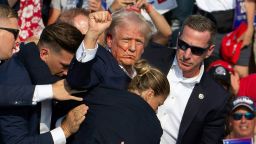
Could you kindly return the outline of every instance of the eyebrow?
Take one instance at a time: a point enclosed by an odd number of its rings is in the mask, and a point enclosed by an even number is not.
[[[61,61],[61,65],[64,67],[67,67],[68,68],[70,64],[62,63]]]

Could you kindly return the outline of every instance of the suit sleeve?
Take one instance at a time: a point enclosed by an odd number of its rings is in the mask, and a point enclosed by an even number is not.
[[[28,105],[32,105],[32,99],[34,92],[35,86],[31,85],[29,77],[21,63],[17,60],[15,56],[12,57],[12,58],[1,65],[0,70],[0,106],[6,106],[10,105],[13,106]]]
[[[100,78],[102,71],[104,74],[104,63],[100,63],[103,61],[94,56],[96,55],[96,51],[87,51],[81,52],[81,49],[83,49],[83,45],[80,45],[80,46],[77,52],[76,57],[74,57],[70,65],[68,73],[67,79],[66,79],[71,88],[78,89],[88,89],[97,85],[100,83]],[[104,48],[99,45],[96,49],[97,50],[101,48]],[[78,53],[80,49],[80,53],[85,53],[83,54],[78,54]],[[82,57],[80,58],[77,57],[80,55],[82,55]],[[81,59],[81,62],[77,60],[80,59]]]
[[[7,108],[4,113],[2,111],[1,114],[0,118],[1,124],[1,137],[0,143],[9,144],[53,144],[53,140],[51,136],[51,133],[49,132],[42,134],[35,133],[35,132],[39,125],[39,123],[38,122],[38,126],[32,126],[30,122],[29,124],[29,119],[33,116],[28,109],[32,110],[30,109],[32,108],[21,108],[17,109]]]
[[[13,86],[7,85],[0,85],[0,107],[5,106],[26,106],[33,105],[33,104],[32,100],[35,88],[35,86],[31,85],[24,86],[20,85],[11,85]]]
[[[66,79],[70,87],[76,89],[86,89],[90,88],[98,83],[100,83],[99,82],[98,78],[94,76],[93,64],[95,63],[95,59],[92,60],[88,62],[84,63],[78,62],[75,57],[72,61],[72,62],[69,69],[67,78]]]
[[[219,102],[219,106],[218,104],[215,109],[210,113],[208,115],[205,122],[203,132],[202,130],[201,144],[222,144],[222,139],[224,138],[225,126],[225,122],[228,112],[228,97],[229,97],[227,93],[221,93],[223,94],[218,94],[224,98],[222,98],[222,102]],[[224,99],[225,97],[225,100],[223,100]],[[216,101],[218,101],[217,99]]]
[[[13,144],[41,144],[39,143],[46,144],[52,144],[53,140],[49,132],[44,134],[39,134],[39,123],[40,107],[38,107],[42,105],[38,105],[35,107],[8,107],[0,109],[0,143]],[[4,66],[1,66],[0,73],[1,71],[0,80],[1,78],[0,85],[21,85],[29,86],[33,87],[29,76],[26,70],[22,64],[17,60],[14,55],[7,63],[4,63]],[[27,93],[24,91],[23,96]],[[26,90],[21,88],[20,88],[20,90]],[[5,97],[2,94],[1,97]],[[19,97],[22,98],[24,97]]]

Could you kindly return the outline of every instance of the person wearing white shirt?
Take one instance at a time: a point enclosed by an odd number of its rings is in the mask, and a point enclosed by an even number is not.
[[[0,143],[32,143],[34,144],[39,143],[43,143],[62,144],[66,143],[66,139],[71,135],[77,131],[80,125],[85,118],[85,114],[88,108],[84,105],[79,106],[70,111],[58,127],[50,131],[51,117],[51,107],[52,105],[51,100],[45,100],[56,94],[67,95],[55,88],[53,90],[50,84],[41,86],[36,86],[35,95],[32,101],[38,102],[44,100],[41,104],[34,107],[23,107],[15,108],[9,107],[1,110],[1,114],[0,118],[1,124],[1,128],[0,132],[1,136]],[[38,44],[40,54],[38,58],[45,62],[48,67],[51,74],[60,77],[64,77],[67,73],[67,68],[75,52],[83,37],[81,33],[74,27],[67,24],[55,24],[57,25],[52,25],[44,29]],[[6,72],[1,77],[1,84],[8,83],[23,84],[27,85],[31,84],[32,79],[29,74],[28,70],[17,57],[12,57],[6,64],[10,64],[6,67],[0,67],[5,68]],[[20,75],[11,75],[13,81],[9,81],[10,79],[11,71]],[[65,81],[58,81],[56,85],[63,85]],[[32,69],[38,72],[39,76],[41,71],[37,71],[37,69]],[[60,36],[63,32],[68,35]],[[34,43],[34,47],[29,48],[37,48]],[[31,55],[36,54],[31,51]],[[48,80],[48,77],[44,78]],[[81,101],[81,98],[77,99]],[[39,127],[39,122],[40,124],[40,130]]]
[[[81,98],[75,97],[70,95],[64,87],[64,81],[59,81],[52,85],[38,85],[34,86],[30,85],[0,85],[0,107],[9,106],[31,106],[35,105],[39,102],[43,101],[47,99],[66,100],[72,99],[75,100],[80,100],[81,102]],[[5,61],[6,61],[12,57],[13,53],[13,49],[19,32],[18,23],[18,16],[16,12],[12,9],[9,7],[5,5],[0,5],[0,44],[1,42],[0,51],[0,67],[4,65]],[[48,95],[45,95],[45,91],[47,91],[52,92]]]
[[[219,142],[224,131],[224,119],[228,95],[226,91],[220,86],[204,72],[204,67],[203,60],[211,55],[214,49],[213,41],[216,29],[214,23],[206,17],[198,15],[190,15],[184,22],[179,36],[177,42],[176,56],[172,57],[173,61],[168,74],[167,77],[170,84],[170,94],[165,101],[163,105],[159,107],[157,114],[163,129],[163,134],[161,140],[161,144],[195,144],[200,143],[215,144]]]
[[[238,42],[242,41],[241,52],[238,61],[234,65],[234,69],[238,72],[240,77],[244,77],[248,75],[249,71],[249,65],[251,53],[253,36],[254,32],[254,27],[255,7],[256,5],[255,0],[196,0],[196,2],[198,9],[198,13],[208,17],[212,19],[217,25],[217,30],[216,39],[215,43],[216,47],[213,53],[215,57],[220,58],[221,58],[221,54],[219,52],[221,48],[222,42],[223,37],[234,30],[239,23],[235,21],[242,21],[237,19],[242,19],[247,23],[247,27],[246,30],[243,35],[237,38]],[[241,16],[240,12],[241,13],[244,13],[243,10],[246,13],[245,16]],[[241,17],[246,17],[244,18],[246,19],[242,18]]]

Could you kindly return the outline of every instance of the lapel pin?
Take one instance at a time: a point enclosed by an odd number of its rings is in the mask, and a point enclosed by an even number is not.
[[[204,95],[203,94],[199,94],[198,98],[200,99],[204,99]]]

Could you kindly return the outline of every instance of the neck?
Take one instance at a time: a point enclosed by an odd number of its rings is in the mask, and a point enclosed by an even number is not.
[[[191,78],[197,76],[200,72],[200,68],[199,71],[193,72],[183,72],[183,77],[186,78]]]

